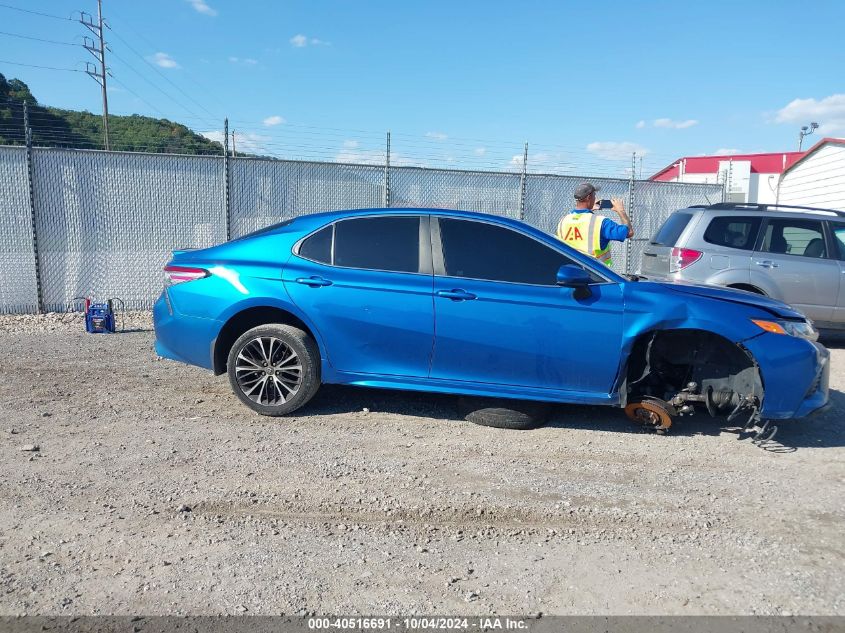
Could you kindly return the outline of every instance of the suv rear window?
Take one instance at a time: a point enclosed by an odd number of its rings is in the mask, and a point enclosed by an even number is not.
[[[675,246],[680,236],[692,218],[692,214],[688,213],[679,213],[675,212],[663,224],[652,239],[650,243],[653,245],[664,246]]]
[[[703,236],[704,241],[713,244],[726,247],[747,250],[753,250],[761,222],[761,217],[746,217],[725,216],[712,219]]]

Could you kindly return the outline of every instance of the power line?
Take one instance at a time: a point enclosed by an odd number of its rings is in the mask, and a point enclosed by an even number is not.
[[[78,69],[61,68],[57,67],[45,66],[29,64],[4,60],[0,60],[0,63],[4,63],[12,65],[51,70],[71,72],[85,72]]]
[[[127,85],[112,75],[110,73],[110,77],[130,93],[147,105],[149,107],[159,113],[162,117],[166,118],[166,114],[150,103],[145,99],[139,95]]]
[[[71,17],[66,17],[25,9],[2,3],[0,3],[0,7],[18,11],[41,16],[46,17],[63,20],[74,21]]]
[[[199,120],[204,120],[198,116],[195,113],[182,103],[176,99],[138,70],[123,58],[116,53],[111,49],[109,49],[112,55],[123,63],[127,67],[161,93],[180,107],[195,116]],[[161,111],[156,108],[157,111]]]
[[[184,69],[184,76],[188,79],[221,107],[225,110],[225,107],[217,97],[213,91],[209,91],[207,87],[196,81],[188,69]],[[125,21],[119,15],[119,22],[142,40],[154,50],[161,50],[159,46],[152,42],[141,32],[133,27],[130,21]],[[113,17],[115,14],[113,8],[110,13]],[[111,29],[111,25],[107,24],[107,28]],[[219,118],[212,114],[215,119]],[[129,46],[128,42],[123,41]],[[120,36],[116,33],[119,38]]]
[[[199,102],[192,97],[169,78],[161,72],[140,53],[135,49],[118,33],[106,22],[106,27],[137,56],[147,65],[155,71],[160,76],[201,109],[214,119],[215,119],[215,115],[212,113]],[[185,108],[187,111],[192,112],[186,108]]]
[[[35,37],[19,34],[0,31],[0,35],[2,35],[24,39],[37,41],[68,46],[79,46],[78,43],[69,42],[65,42],[54,40],[46,39]]]

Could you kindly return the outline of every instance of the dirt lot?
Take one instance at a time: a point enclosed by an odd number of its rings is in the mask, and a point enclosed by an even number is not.
[[[780,426],[780,451],[765,451],[703,417],[684,419],[665,438],[636,432],[617,409],[560,406],[548,427],[526,433],[488,429],[457,420],[451,398],[328,386],[295,418],[259,418],[237,402],[224,378],[155,357],[147,317],[130,319],[136,331],[113,336],[86,336],[78,322],[62,323],[59,317],[0,318],[0,408],[0,614],[436,613],[685,614],[845,614],[845,486],[845,344],[833,345],[832,411],[815,419]]]

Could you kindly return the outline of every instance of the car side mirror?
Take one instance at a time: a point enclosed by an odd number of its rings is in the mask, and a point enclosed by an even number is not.
[[[563,287],[577,288],[586,286],[591,282],[591,278],[588,272],[581,267],[571,264],[565,264],[560,267],[556,276],[556,284]]]
[[[564,287],[573,288],[573,298],[580,300],[588,299],[592,294],[589,284],[592,280],[588,271],[578,266],[571,264],[561,265],[556,276],[557,285]]]

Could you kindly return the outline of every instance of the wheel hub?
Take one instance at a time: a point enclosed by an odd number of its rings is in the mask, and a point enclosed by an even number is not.
[[[625,407],[625,414],[634,422],[646,428],[662,433],[666,432],[671,427],[672,421],[672,414],[669,406],[655,399],[642,401],[629,404]]]
[[[235,369],[238,388],[251,400],[261,405],[268,406],[283,404],[300,390],[302,382],[302,365],[297,353],[285,342],[273,336],[261,336],[253,339],[244,344],[237,356],[237,361]]]

